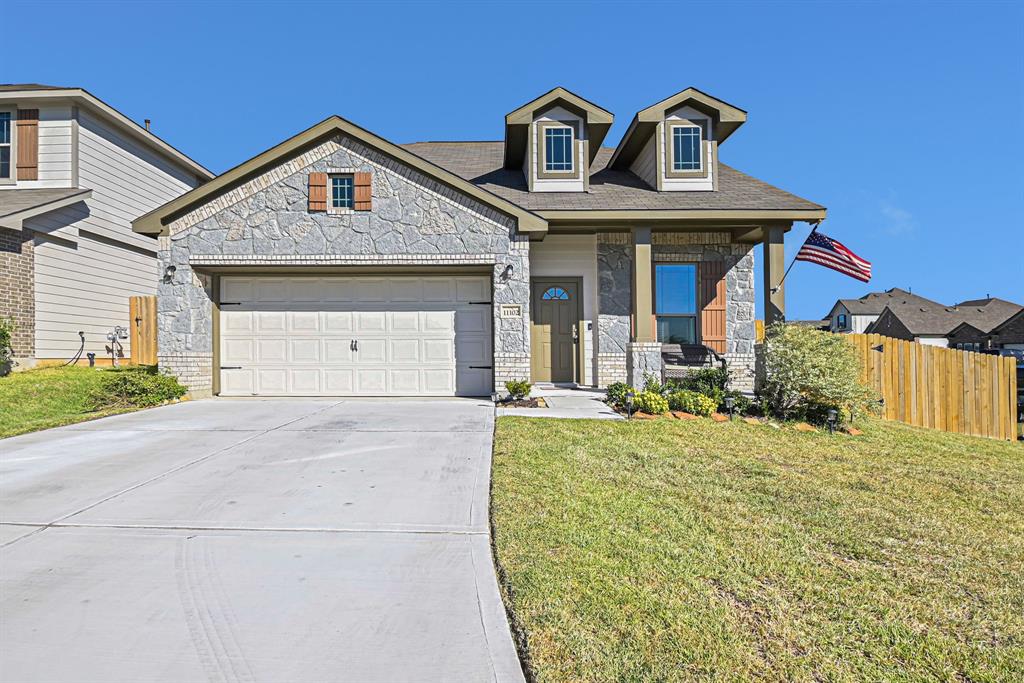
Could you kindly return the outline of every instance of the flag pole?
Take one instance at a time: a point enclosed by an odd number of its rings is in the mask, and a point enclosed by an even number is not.
[[[797,260],[795,256],[784,273],[783,277],[778,284],[771,290],[773,294],[778,292],[782,287],[787,276]],[[821,221],[814,224],[811,231],[805,239],[805,244],[808,238],[817,231]]]

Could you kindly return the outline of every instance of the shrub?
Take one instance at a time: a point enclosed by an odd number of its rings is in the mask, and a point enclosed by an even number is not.
[[[743,415],[752,412],[753,406],[753,400],[740,392],[734,390],[730,390],[723,393],[722,400],[718,403],[720,412],[727,412],[724,402],[726,397],[732,397],[734,401],[734,411],[738,414]]]
[[[616,406],[624,406],[626,402],[626,398],[632,390],[631,386],[622,382],[616,382],[609,385],[606,390],[606,401],[609,405]]]
[[[640,412],[648,413],[654,415],[659,415],[665,413],[669,410],[669,403],[664,397],[657,393],[650,391],[644,391],[637,394],[634,398],[634,410]]]
[[[505,382],[505,387],[513,400],[521,400],[526,398],[530,394],[532,387],[531,383],[525,380],[513,380]]]
[[[835,409],[847,419],[870,408],[873,402],[871,391],[860,383],[860,361],[854,348],[843,336],[802,326],[777,323],[770,326],[766,332],[765,351],[765,381],[761,392],[765,407],[771,414],[784,419],[803,419],[819,421],[828,409]]]
[[[186,389],[172,376],[158,373],[156,366],[130,366],[122,368],[113,368],[101,371],[102,377],[98,387],[92,391],[90,398],[96,410],[126,407],[148,407],[180,398],[186,393]]]
[[[701,393],[690,390],[678,390],[668,395],[668,404],[673,410],[677,410],[701,416],[707,416],[714,412],[718,404],[711,398]]]
[[[687,375],[671,380],[672,388],[698,392],[715,400],[716,404],[720,404],[725,394],[729,379],[729,374],[726,368],[711,367],[713,368],[703,368],[691,371]]]
[[[669,387],[661,382],[659,378],[654,374],[646,371],[643,375],[644,386],[643,391],[655,393],[659,395],[663,395],[668,391]]]
[[[0,317],[0,373],[3,373],[5,367],[12,357],[11,339],[15,328],[15,324],[12,318]]]

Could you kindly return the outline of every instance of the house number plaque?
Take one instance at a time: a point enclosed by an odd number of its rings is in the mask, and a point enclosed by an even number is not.
[[[516,304],[500,304],[499,314],[501,318],[512,318],[521,317],[522,313],[521,305]]]

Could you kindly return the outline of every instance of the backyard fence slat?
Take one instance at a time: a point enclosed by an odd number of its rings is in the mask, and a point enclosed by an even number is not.
[[[1013,440],[1016,436],[1016,359],[919,344],[873,334],[848,334],[848,338],[861,359],[861,379],[885,404],[882,414],[886,419],[902,421],[913,425],[993,438]]]

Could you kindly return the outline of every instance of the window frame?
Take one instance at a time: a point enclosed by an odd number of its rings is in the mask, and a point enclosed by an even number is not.
[[[665,130],[666,163],[665,168],[665,177],[670,178],[707,178],[710,172],[709,155],[710,144],[708,130],[708,121],[704,119],[674,119],[666,121]],[[675,170],[675,130],[684,128],[689,129],[695,128],[699,130],[700,139],[700,169]]]
[[[581,139],[579,121],[570,121],[543,120],[536,123],[537,148],[537,163],[536,178],[543,180],[578,180],[581,176],[581,164],[580,145]],[[547,170],[547,131],[552,129],[569,129],[571,137],[571,150],[572,168],[568,170]]]
[[[841,313],[837,315],[837,324],[836,322],[837,329],[847,329],[848,320],[846,314]]]
[[[338,170],[336,171],[328,171],[327,176],[328,180],[327,213],[339,215],[353,213],[355,204],[355,186],[354,171],[344,170]],[[335,206],[334,201],[334,180],[340,178],[348,178],[350,182],[349,206]]]
[[[702,334],[700,316],[701,312],[700,283],[700,262],[684,261],[655,261],[652,265],[652,300],[653,314],[655,318],[655,336],[658,337],[658,319],[663,318],[694,318],[694,339],[693,344],[702,344]],[[658,313],[658,296],[659,290],[657,284],[658,268],[671,266],[689,266],[693,268],[694,314]],[[658,340],[662,345],[680,345],[674,342]]]
[[[10,148],[10,152],[9,177],[0,177],[0,185],[12,185],[17,183],[17,124],[18,116],[16,107],[8,107],[0,106],[0,113],[10,113],[10,143],[2,143]]]

